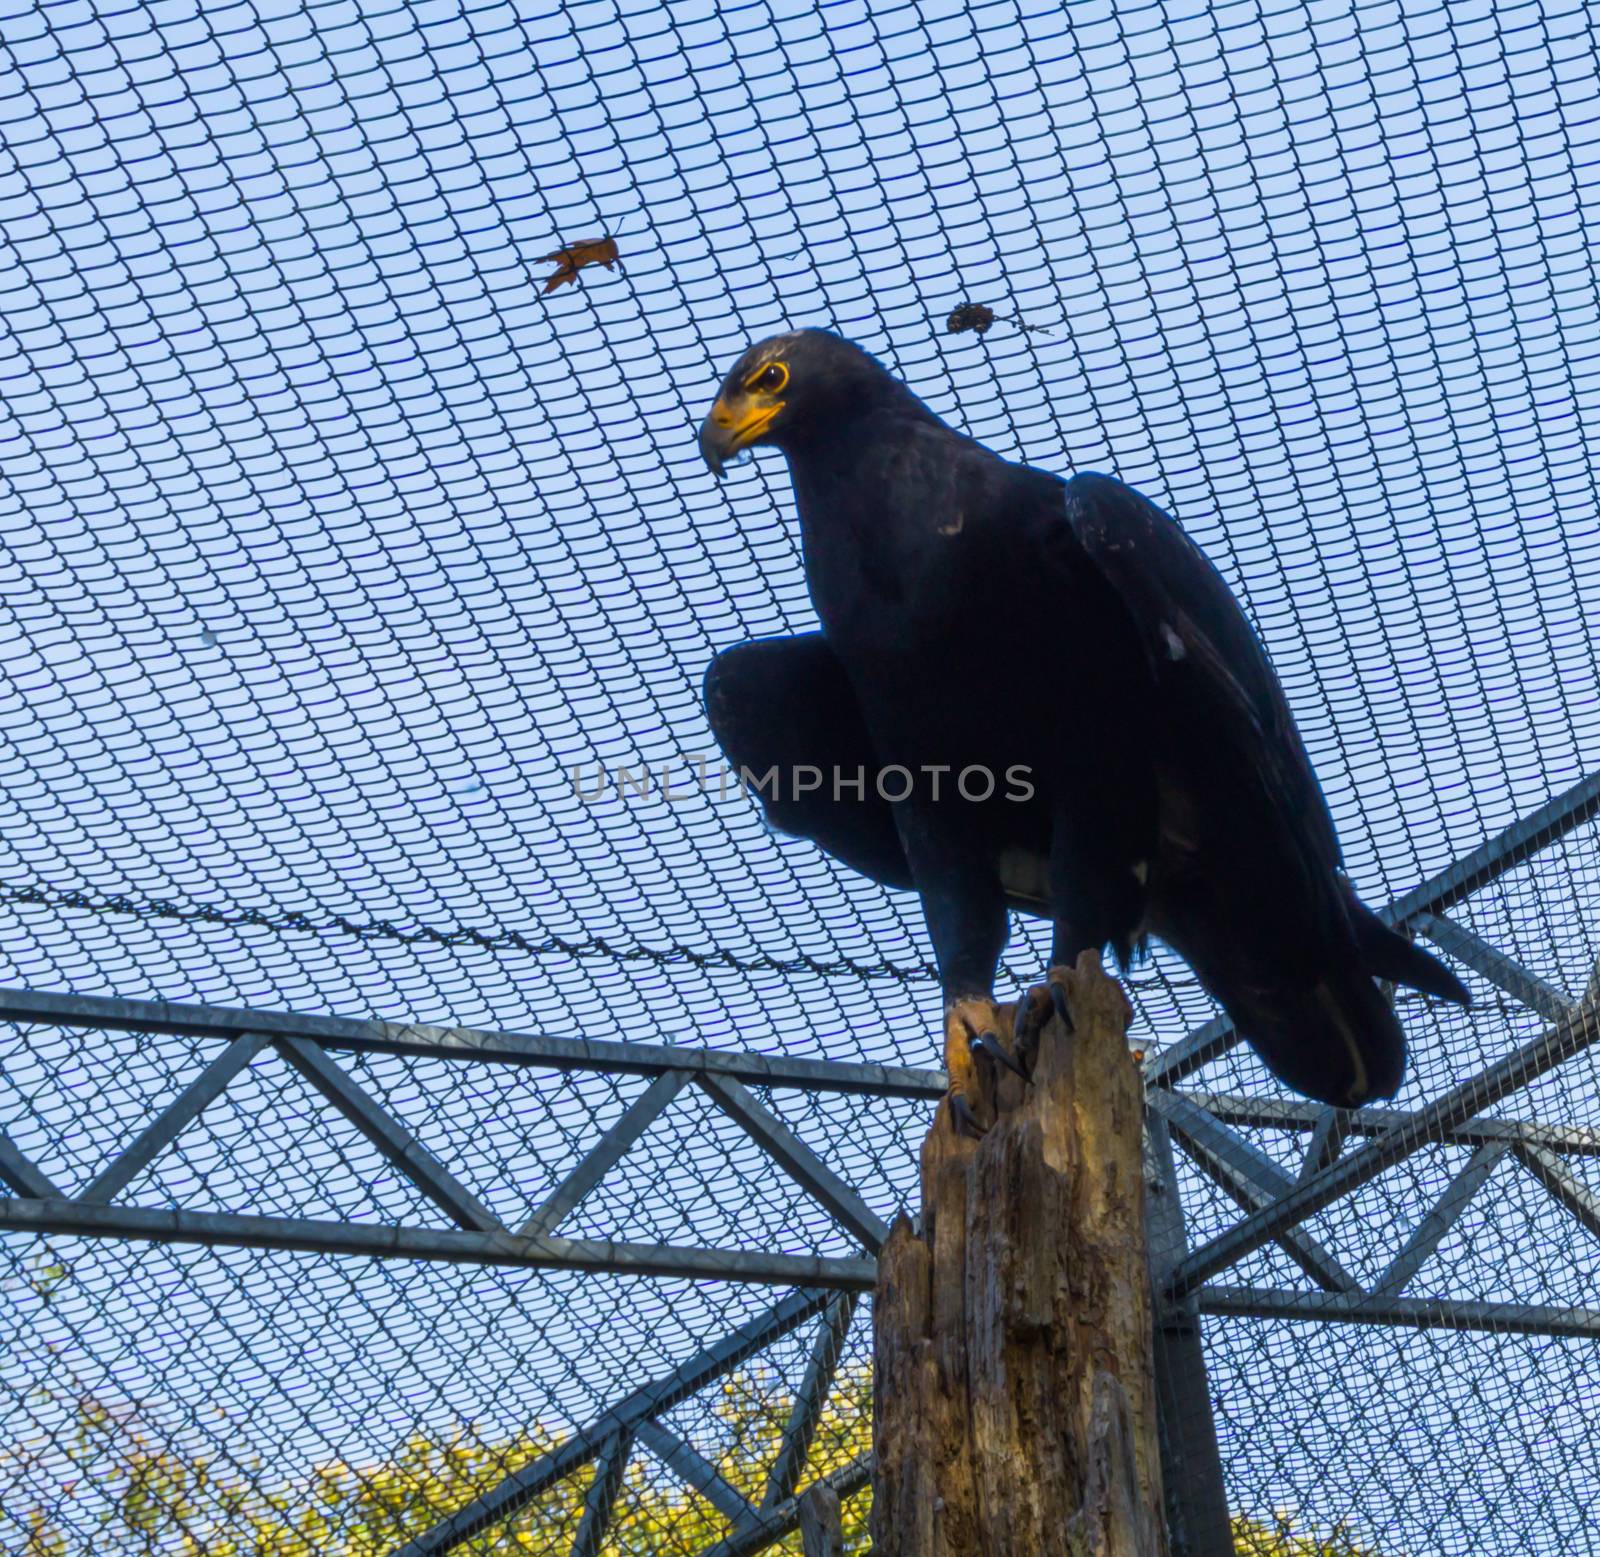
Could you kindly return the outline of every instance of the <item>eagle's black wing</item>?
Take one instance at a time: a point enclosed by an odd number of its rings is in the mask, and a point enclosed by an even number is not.
[[[1159,863],[1151,879],[1149,909],[1153,929],[1177,946],[1275,1072],[1312,1096],[1345,1106],[1395,1092],[1403,1072],[1405,1043],[1397,1021],[1372,980],[1385,977],[1466,1004],[1466,990],[1445,967],[1388,928],[1356,898],[1347,880],[1331,815],[1271,662],[1223,579],[1172,519],[1132,489],[1109,477],[1084,473],[1065,484],[1065,509],[1079,564],[1091,568],[1120,601],[1141,653],[1161,811]]]
[[[1086,472],[1065,483],[1066,510],[1072,532],[1091,563],[1125,605],[1164,713],[1179,712],[1182,725],[1210,738],[1207,744],[1235,783],[1247,777],[1266,807],[1292,822],[1294,840],[1303,870],[1319,876],[1342,869],[1342,856],[1332,818],[1275,673],[1260,642],[1221,575],[1173,519],[1135,490],[1112,477]],[[1189,753],[1198,766],[1208,766],[1205,745]],[[1241,772],[1240,759],[1247,759],[1248,774]]]

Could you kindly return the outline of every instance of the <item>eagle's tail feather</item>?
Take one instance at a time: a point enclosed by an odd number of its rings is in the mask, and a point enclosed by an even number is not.
[[[1242,1036],[1254,1045],[1272,1071],[1295,1089],[1333,1106],[1351,1107],[1396,1094],[1405,1072],[1405,1039],[1393,1007],[1375,981],[1381,978],[1466,1007],[1471,997],[1459,978],[1441,962],[1394,930],[1350,893],[1346,902],[1354,945],[1313,974],[1257,970],[1257,976],[1218,991]]]
[[[1352,897],[1348,906],[1359,952],[1372,975],[1466,1007],[1471,1005],[1470,994],[1459,978],[1434,957],[1388,926],[1375,913]]]
[[[1405,1039],[1395,1013],[1370,975],[1353,965],[1340,975],[1328,974],[1313,984],[1279,984],[1232,992],[1223,1002],[1241,1035],[1252,1044],[1274,1074],[1301,1093],[1337,1107],[1356,1107],[1375,1099],[1393,1097],[1404,1077]]]

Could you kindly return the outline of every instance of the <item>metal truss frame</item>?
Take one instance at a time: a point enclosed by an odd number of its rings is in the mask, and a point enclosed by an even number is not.
[[[727,1516],[732,1532],[702,1557],[744,1557],[796,1528],[796,1489],[857,1303],[874,1282],[876,1252],[889,1229],[875,1211],[749,1090],[753,1086],[936,1100],[946,1087],[942,1071],[459,1028],[0,990],[0,1020],[61,1028],[189,1034],[221,1045],[203,1070],[76,1194],[68,1195],[0,1133],[0,1230],[718,1280],[793,1288],[755,1318],[617,1403],[562,1444],[397,1551],[393,1557],[436,1557],[524,1506],[549,1485],[593,1465],[573,1557],[600,1551],[628,1457],[646,1451]],[[1498,1165],[1511,1159],[1590,1232],[1600,1237],[1600,1200],[1564,1163],[1567,1156],[1600,1156],[1600,1131],[1479,1115],[1600,1038],[1600,978],[1575,1002],[1446,916],[1449,909],[1600,812],[1600,773],[1562,794],[1390,905],[1383,916],[1395,929],[1422,935],[1547,1021],[1540,1035],[1419,1111],[1335,1110],[1295,1102],[1177,1088],[1237,1040],[1226,1019],[1213,1020],[1146,1062],[1152,1138],[1170,1159],[1167,1136],[1242,1208],[1242,1219],[1195,1250],[1188,1248],[1175,1199],[1152,1211],[1152,1269],[1160,1302],[1163,1365],[1190,1397],[1204,1381],[1197,1316],[1207,1315],[1600,1337],[1600,1311],[1408,1297],[1404,1290]],[[116,1205],[115,1200],[259,1054],[271,1048],[455,1226],[397,1227]],[[506,1226],[333,1057],[342,1050],[650,1077],[650,1084],[522,1224]],[[687,1086],[697,1087],[838,1223],[860,1252],[841,1258],[570,1239],[554,1232]],[[660,1417],[776,1340],[809,1323],[814,1331],[808,1362],[760,1504],[750,1503]],[[1432,1142],[1471,1145],[1472,1155],[1373,1284],[1366,1288],[1304,1227],[1307,1219]],[[1173,1469],[1189,1483],[1202,1523],[1219,1519],[1214,1432],[1173,1432]],[[1315,1284],[1313,1292],[1218,1284],[1213,1280],[1266,1242],[1276,1242]],[[1261,1124],[1310,1134],[1303,1167],[1293,1178],[1237,1132]],[[841,1496],[866,1484],[871,1465],[863,1459],[834,1474]],[[1203,1534],[1188,1550],[1210,1551]]]

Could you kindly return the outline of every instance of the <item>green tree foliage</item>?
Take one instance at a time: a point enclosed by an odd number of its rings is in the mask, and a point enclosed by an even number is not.
[[[163,1433],[154,1413],[127,1408],[112,1410],[81,1390],[71,1397],[72,1437],[51,1457],[7,1455],[0,1478],[25,1483],[37,1506],[23,1516],[21,1557],[155,1557],[385,1557],[402,1541],[421,1532],[556,1446],[557,1436],[539,1427],[511,1439],[492,1440],[467,1425],[442,1441],[416,1436],[382,1463],[318,1465],[307,1482],[277,1477],[258,1458],[244,1462],[185,1451],[181,1434]],[[728,1534],[728,1522],[706,1500],[680,1486],[646,1455],[636,1454],[627,1471],[603,1553],[607,1557],[690,1557]],[[718,1472],[750,1500],[759,1504],[790,1408],[781,1381],[758,1371],[725,1379],[715,1405]],[[457,1549],[467,1557],[566,1552],[581,1515],[588,1472],[547,1489],[511,1526],[491,1530]],[[860,1369],[841,1375],[818,1428],[807,1479],[850,1464],[870,1447],[870,1376]],[[1297,1533],[1283,1516],[1268,1523],[1237,1520],[1233,1529],[1238,1557],[1376,1557],[1338,1532],[1322,1538]],[[845,1505],[846,1551],[866,1553],[869,1495],[863,1492]],[[792,1536],[774,1550],[797,1554],[799,1541]]]
[[[1371,1549],[1360,1545],[1341,1527],[1322,1537],[1296,1533],[1288,1515],[1279,1515],[1270,1522],[1262,1523],[1240,1518],[1234,1520],[1232,1530],[1237,1557],[1378,1557]]]
[[[558,1436],[538,1426],[515,1438],[493,1440],[467,1425],[441,1441],[417,1435],[380,1464],[334,1462],[316,1467],[307,1483],[276,1476],[257,1456],[246,1461],[188,1451],[181,1432],[164,1432],[154,1412],[108,1408],[81,1391],[69,1401],[73,1423],[69,1442],[55,1444],[55,1453],[0,1465],[0,1480],[26,1483],[37,1506],[24,1516],[22,1557],[146,1557],[388,1557],[398,1543],[420,1533],[557,1445]],[[638,1557],[697,1552],[728,1534],[728,1522],[709,1502],[678,1484],[649,1456],[638,1452],[627,1470],[603,1557]],[[790,1408],[780,1380],[753,1371],[726,1379],[715,1404],[718,1473],[758,1505]],[[582,1512],[588,1471],[549,1488],[508,1526],[489,1531],[456,1549],[467,1557],[566,1552]],[[847,1465],[869,1446],[870,1380],[843,1376],[818,1429],[807,1478]],[[847,1550],[866,1546],[866,1499],[858,1496],[846,1506]],[[775,1550],[799,1552],[793,1538]]]

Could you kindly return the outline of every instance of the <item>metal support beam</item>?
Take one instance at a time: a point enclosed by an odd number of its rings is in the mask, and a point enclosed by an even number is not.
[[[1442,1139],[1473,1146],[1498,1141],[1539,1146],[1560,1155],[1600,1156],[1600,1130],[1497,1117],[1470,1119],[1450,1128]],[[1185,1090],[1179,1094],[1226,1122],[1239,1125],[1296,1130],[1315,1130],[1325,1112],[1323,1105],[1293,1099]],[[1346,1125],[1352,1135],[1379,1136],[1417,1117],[1413,1112],[1380,1108],[1364,1108],[1346,1112]]]
[[[753,1507],[693,1446],[655,1421],[647,1420],[640,1423],[637,1432],[638,1440],[686,1485],[703,1496],[728,1519],[737,1525],[755,1515]]]
[[[723,1540],[701,1551],[696,1557],[752,1557],[797,1528],[799,1520],[798,1498],[790,1498],[772,1508],[758,1512],[753,1522],[733,1532]],[[842,1501],[868,1484],[871,1478],[873,1464],[871,1455],[866,1455],[821,1480],[831,1487]]]
[[[1170,1087],[1229,1051],[1239,1039],[1230,1017],[1218,1015],[1191,1032],[1171,1047],[1153,1054],[1147,1062],[1147,1078],[1150,1083]]]
[[[246,1033],[233,1040],[178,1097],[105,1166],[75,1198],[87,1203],[109,1203],[151,1163],[216,1098],[271,1040],[262,1033]]]
[[[842,1292],[836,1295],[821,1319],[781,1443],[768,1477],[761,1505],[764,1512],[793,1497],[808,1458],[814,1435],[830,1390],[858,1299],[854,1293]]]
[[[1458,1085],[1426,1108],[1294,1188],[1290,1193],[1251,1215],[1186,1258],[1172,1276],[1167,1295],[1174,1298],[1192,1290],[1272,1238],[1374,1178],[1427,1143],[1445,1138],[1452,1129],[1590,1046],[1600,1035],[1600,1009],[1592,1005],[1574,1009],[1496,1064]]]
[[[943,1071],[699,1048],[579,1039],[413,1023],[399,1023],[49,993],[0,987],[0,1021],[61,1027],[163,1033],[231,1040],[246,1031],[311,1039],[322,1047],[457,1061],[477,1061],[580,1071],[653,1076],[681,1069],[694,1075],[719,1076],[754,1085],[938,1100],[948,1088]]]
[[[1190,1297],[1168,1306],[1159,1299],[1172,1271],[1187,1253],[1187,1237],[1169,1131],[1162,1115],[1151,1111],[1146,1117],[1145,1141],[1147,1234],[1155,1308],[1154,1369],[1165,1508],[1173,1557],[1233,1557],[1233,1544],[1196,1302]]]
[[[1579,1179],[1555,1156],[1539,1147],[1518,1146],[1512,1148],[1518,1160],[1559,1204],[1580,1222],[1591,1235],[1600,1238],[1600,1198]]]
[[[1148,1107],[1162,1115],[1197,1166],[1246,1211],[1256,1211],[1291,1191],[1295,1182],[1262,1154],[1210,1114],[1178,1094],[1152,1089],[1147,1098]],[[1301,1229],[1287,1229],[1276,1238],[1282,1248],[1319,1286],[1332,1291],[1360,1291],[1360,1284],[1319,1241]]]
[[[610,1168],[645,1127],[630,1109],[534,1214],[526,1237],[508,1231],[324,1051],[337,1049],[651,1077],[646,1096],[663,1097],[689,1075],[870,1250],[883,1238],[884,1224],[748,1087],[791,1087],[933,1101],[946,1089],[941,1071],[404,1023],[378,1022],[0,990],[0,1019],[36,1025],[170,1033],[211,1039],[229,1047],[90,1184],[94,1195],[113,1200],[201,1108],[214,1067],[243,1052],[240,1040],[270,1041],[349,1119],[464,1229],[391,1227],[148,1209],[69,1199],[1,1135],[0,1179],[18,1198],[0,1201],[0,1227],[35,1232],[743,1281],[862,1291],[874,1285],[873,1261],[559,1239],[550,1230]],[[1296,1229],[1301,1221],[1432,1139],[1506,1144],[1559,1202],[1600,1232],[1600,1204],[1555,1155],[1566,1149],[1600,1155],[1600,1133],[1477,1118],[1479,1112],[1600,1037],[1596,1008],[1563,1005],[1541,1037],[1417,1113],[1358,1110],[1345,1126],[1368,1143],[1337,1161],[1321,1110],[1311,1110],[1312,1156],[1297,1186],[1232,1134],[1187,1121],[1210,1141],[1211,1160],[1260,1201],[1238,1225],[1193,1253],[1179,1240],[1162,1259],[1159,1288],[1178,1300],[1171,1313],[1188,1324],[1205,1396],[1196,1316],[1247,1302],[1271,1317],[1600,1335],[1600,1311],[1425,1302],[1387,1293],[1283,1293],[1204,1285],[1208,1278],[1274,1236],[1331,1260]],[[1547,1011],[1564,996],[1442,916],[1452,906],[1600,810],[1599,773],[1544,806],[1384,909],[1388,924],[1456,937],[1453,954],[1481,970],[1493,962],[1501,987]],[[809,1291],[807,1313],[747,1344],[742,1331],[622,1403],[587,1431],[520,1472],[404,1550],[411,1557],[446,1551],[616,1443],[619,1450],[651,1418],[833,1301],[823,1291]],[[1150,1075],[1165,1088],[1232,1045],[1236,1035],[1219,1017],[1151,1061]],[[743,1518],[718,1555],[754,1552],[793,1526],[794,1498],[786,1496]],[[1192,1097],[1218,1119],[1271,1113],[1274,1103],[1245,1099],[1237,1116]],[[840,1473],[846,1492],[864,1483],[871,1465],[862,1461]],[[1323,1275],[1349,1280],[1333,1261]]]
[[[1544,804],[1435,875],[1394,900],[1379,915],[1392,928],[1410,928],[1423,915],[1439,915],[1600,813],[1600,773],[1593,774]],[[1222,1055],[1238,1040],[1230,1020],[1219,1015],[1152,1059],[1147,1070],[1151,1080],[1169,1087]]]
[[[1381,915],[1392,928],[1411,923],[1420,913],[1443,913],[1600,813],[1600,772],[1588,776],[1507,827],[1432,878],[1395,900]]]
[[[282,1037],[272,1040],[279,1054],[296,1070],[386,1158],[420,1192],[449,1215],[461,1227],[485,1233],[506,1232],[504,1224],[447,1170],[444,1165],[309,1037]]]
[[[1399,1295],[1426,1262],[1481,1188],[1497,1164],[1511,1149],[1506,1143],[1496,1142],[1479,1147],[1414,1230],[1398,1254],[1372,1287],[1373,1294],[1379,1296]]]
[[[615,1435],[635,1432],[640,1424],[669,1410],[822,1311],[832,1297],[828,1292],[815,1289],[795,1292],[711,1346],[698,1353],[661,1378],[636,1390],[557,1448],[507,1476],[493,1488],[422,1535],[399,1547],[391,1557],[439,1557],[471,1536],[513,1515],[550,1487],[590,1462]]]
[[[1483,940],[1471,931],[1440,914],[1423,914],[1414,921],[1415,928],[1441,949],[1476,972],[1514,999],[1536,1011],[1547,1020],[1555,1020],[1574,1004],[1565,994],[1543,981],[1512,958]]]
[[[677,1096],[689,1078],[683,1070],[661,1073],[612,1126],[518,1230],[523,1236],[551,1233],[602,1180]]]
[[[875,1260],[597,1241],[440,1228],[436,1229],[121,1206],[86,1205],[68,1198],[0,1198],[0,1230],[91,1238],[114,1237],[138,1241],[215,1246],[221,1245],[494,1266],[560,1269],[865,1291],[874,1287]]]
[[[1351,1123],[1348,1110],[1325,1105],[1313,1129],[1298,1177],[1302,1181],[1338,1159],[1351,1131]]]
[[[843,1226],[875,1254],[889,1234],[888,1225],[775,1115],[765,1108],[745,1087],[731,1078],[701,1074],[694,1077],[704,1091],[801,1186]]]
[[[1221,1286],[1200,1288],[1196,1298],[1203,1314],[1276,1320],[1353,1323],[1412,1328],[1542,1335],[1590,1340],[1600,1339],[1600,1309],[1594,1309],[1459,1301],[1386,1295],[1283,1291],[1249,1287]]]
[[[600,1557],[631,1452],[632,1438],[628,1433],[618,1433],[611,1438],[596,1459],[592,1480],[585,1496],[584,1509],[571,1548],[571,1557]]]
[[[63,1198],[63,1192],[37,1168],[35,1164],[18,1149],[7,1134],[0,1132],[0,1180],[21,1195],[38,1198]]]

